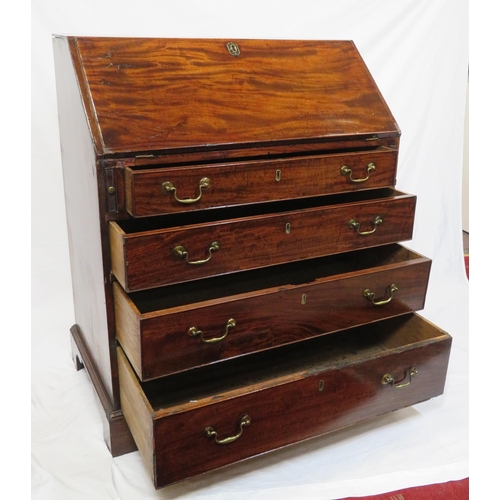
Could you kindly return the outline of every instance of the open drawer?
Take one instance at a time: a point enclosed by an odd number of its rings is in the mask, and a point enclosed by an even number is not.
[[[431,264],[430,260],[400,245],[390,245],[265,269],[206,279],[185,284],[126,294],[118,283],[114,283],[115,316],[117,337],[139,377],[143,381],[250,353],[256,352],[299,341],[311,337],[422,309],[424,305]]]
[[[318,257],[408,240],[412,238],[416,197],[391,189],[384,189],[327,197],[311,198],[297,201],[237,207],[228,212],[224,210],[214,210],[140,219],[132,219],[110,222],[111,261],[113,274],[127,292],[141,290],[213,276]]]
[[[269,351],[141,384],[120,348],[118,354],[121,402],[125,418],[157,488],[253,456],[338,429],[443,394],[452,337],[416,314],[412,313],[285,347],[277,351]]]
[[[135,217],[192,211],[217,207],[225,207],[256,203],[324,195],[358,190],[395,186],[398,150],[385,147],[380,148],[330,154],[311,154],[279,159],[265,159],[167,167],[125,168],[126,200],[127,211]]]

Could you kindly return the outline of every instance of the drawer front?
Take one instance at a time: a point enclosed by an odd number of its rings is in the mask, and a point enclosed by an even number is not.
[[[381,150],[273,160],[245,162],[197,166],[134,170],[130,168],[125,169],[127,211],[134,217],[148,216],[196,210],[323,195],[366,189],[395,186],[396,177],[397,151],[386,148]]]
[[[127,235],[122,233],[115,223],[111,223],[112,261],[113,272],[126,291],[140,290],[212,276],[323,256],[412,239],[416,197],[408,195],[399,195],[382,199],[352,204],[345,204],[209,223],[185,227],[151,231]]]
[[[369,269],[346,276],[342,275],[323,278],[312,284],[280,286],[248,294],[158,311],[142,315],[135,311],[126,293],[115,283],[115,304],[117,336],[141,380],[147,380],[226,359],[283,345],[331,332],[423,309],[431,263],[428,259],[420,258],[395,265]]]
[[[159,487],[253,456],[338,429],[439,395],[443,392],[452,338],[440,332],[434,341],[418,342],[390,350],[384,355],[377,354],[353,364],[338,361],[321,370],[305,370],[289,381],[269,380],[260,384],[259,389],[233,391],[232,396],[215,395],[200,406],[197,401],[191,401],[195,408],[176,411],[165,410],[151,411],[151,421],[147,418],[146,428],[152,428],[152,443],[146,446],[147,460],[154,462],[155,484]],[[136,418],[136,408],[124,407],[125,416],[128,422]],[[133,377],[132,371],[124,366],[123,358],[119,364],[122,378]],[[132,433],[136,433],[136,424],[131,424]]]

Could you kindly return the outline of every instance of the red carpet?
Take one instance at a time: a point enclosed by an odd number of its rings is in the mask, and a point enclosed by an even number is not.
[[[399,490],[378,495],[362,497],[349,497],[342,500],[465,500],[469,499],[469,477],[462,480],[410,488]]]

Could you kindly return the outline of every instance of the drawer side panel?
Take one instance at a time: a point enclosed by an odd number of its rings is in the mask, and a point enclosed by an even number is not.
[[[123,414],[141,455],[152,478],[154,478],[153,449],[154,444],[153,439],[153,429],[152,410],[145,397],[132,369],[128,363],[122,350],[118,347],[117,351],[118,359],[118,366],[120,385],[120,397]]]
[[[140,315],[134,305],[123,291],[116,281],[113,285],[113,290],[115,313],[116,336],[120,344],[125,351],[133,367],[140,376],[142,375],[142,352],[140,338],[140,330],[141,326],[140,319]]]
[[[127,276],[125,251],[124,234],[120,227],[114,222],[110,222],[109,225],[110,243],[111,265],[111,270],[120,283],[125,287],[127,286]]]

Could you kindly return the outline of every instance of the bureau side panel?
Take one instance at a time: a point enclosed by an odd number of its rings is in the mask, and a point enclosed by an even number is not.
[[[53,41],[56,75],[61,150],[70,254],[75,313],[75,320],[83,342],[100,382],[96,388],[102,402],[115,408],[110,352],[110,339],[108,333],[108,321],[105,292],[98,192],[98,174],[95,153],[75,73],[67,40],[55,37]]]

